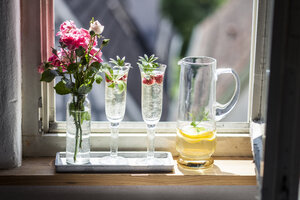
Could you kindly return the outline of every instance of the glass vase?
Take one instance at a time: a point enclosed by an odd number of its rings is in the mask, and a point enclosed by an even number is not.
[[[91,114],[90,103],[86,95],[75,95],[73,94],[69,100],[67,104],[67,122],[66,145],[66,160],[68,164],[84,164],[89,163],[90,157],[90,144],[91,122]]]

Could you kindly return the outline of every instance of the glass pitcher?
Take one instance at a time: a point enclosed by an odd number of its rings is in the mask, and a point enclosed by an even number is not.
[[[215,151],[216,145],[216,121],[218,121],[227,115],[233,108],[237,102],[240,90],[240,84],[238,75],[232,68],[222,68],[216,69],[217,60],[213,58],[202,56],[197,57],[187,57],[180,60],[178,64],[181,65],[180,78],[178,115],[177,124],[176,149],[179,153],[178,163],[185,168],[193,168],[197,169],[210,167],[213,163],[212,155]],[[234,94],[229,102],[223,105],[216,102],[216,84],[218,76],[227,73],[232,74],[236,82]]]

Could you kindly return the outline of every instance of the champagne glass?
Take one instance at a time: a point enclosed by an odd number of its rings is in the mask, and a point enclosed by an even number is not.
[[[111,61],[114,65],[111,67],[107,65],[104,70],[105,74],[105,111],[108,121],[110,121],[111,138],[110,145],[110,156],[103,157],[102,162],[109,164],[121,164],[127,161],[125,158],[118,156],[118,146],[119,124],[123,120],[125,112],[126,105],[126,101],[127,83],[128,72],[131,66],[129,63],[125,63],[125,57],[121,60],[118,56],[116,61],[111,59]],[[123,64],[118,62],[123,60]]]
[[[149,57],[145,55],[145,58],[140,57],[140,63],[138,63],[141,74],[142,86],[142,112],[143,120],[147,123],[147,163],[153,163],[155,160],[155,154],[154,156],[155,146],[154,142],[155,140],[155,128],[161,117],[162,110],[163,90],[163,84],[164,76],[166,65],[157,63],[155,61],[157,58],[153,55]]]

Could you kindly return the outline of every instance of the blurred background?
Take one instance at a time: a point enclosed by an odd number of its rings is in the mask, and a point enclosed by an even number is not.
[[[230,67],[235,69],[239,75],[241,82],[241,91],[239,101],[234,109],[223,121],[229,121],[240,122],[247,121],[248,110],[248,96],[252,15],[252,0],[83,0],[55,0],[55,32],[57,32],[61,23],[66,20],[73,20],[77,27],[89,28],[89,21],[93,17],[105,26],[103,36],[110,39],[110,44],[103,49],[103,57],[105,61],[118,55],[125,58],[134,67],[129,71],[128,80],[126,113],[123,121],[143,121],[141,113],[141,86],[140,73],[136,64],[138,56],[154,54],[159,57],[159,62],[167,64],[167,68],[164,85],[163,110],[161,121],[175,121],[177,117],[177,104],[180,66],[176,63],[185,56],[209,56],[217,59],[218,67]],[[106,121],[104,106],[104,84],[99,85],[95,84],[92,91],[88,97],[92,106],[92,121]],[[221,104],[229,101],[234,91],[234,81],[231,75],[222,75],[217,81],[217,99]],[[56,95],[56,121],[65,121],[66,106],[69,96]],[[58,46],[58,37],[56,37],[56,46]]]

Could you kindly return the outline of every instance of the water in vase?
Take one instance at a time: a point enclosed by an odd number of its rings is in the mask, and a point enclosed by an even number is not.
[[[89,162],[90,156],[90,142],[89,138],[90,130],[90,121],[87,121],[83,120],[81,124],[82,136],[81,147],[80,144],[80,136],[79,129],[76,129],[76,127],[74,123],[74,119],[71,119],[67,120],[67,123],[71,123],[67,125],[66,142],[66,159],[67,163],[74,164],[85,164]],[[77,153],[76,160],[74,163],[74,151],[76,143],[76,136],[78,139],[78,143],[77,144],[78,148]],[[84,112],[80,112],[80,116],[84,115],[84,113],[88,113],[86,111]],[[73,118],[72,114],[69,118]]]

